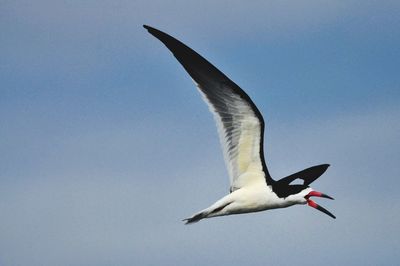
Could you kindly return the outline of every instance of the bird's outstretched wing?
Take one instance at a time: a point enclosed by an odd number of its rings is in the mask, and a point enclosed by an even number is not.
[[[208,105],[210,110],[213,114],[217,124],[220,140],[223,150],[225,160],[229,174],[231,183],[231,191],[235,190],[254,182],[266,182],[269,186],[273,181],[269,174],[264,160],[263,145],[264,123],[262,115],[250,98],[243,90],[204,58],[187,46],[169,35],[154,28],[144,25],[145,28],[154,36],[164,43],[193,79]]]

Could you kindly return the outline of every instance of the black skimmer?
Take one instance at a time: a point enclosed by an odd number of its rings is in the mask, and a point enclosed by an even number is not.
[[[224,156],[230,179],[230,193],[207,208],[184,220],[187,224],[197,222],[201,219],[227,215],[262,211],[270,209],[283,208],[298,204],[306,204],[336,219],[333,214],[313,201],[310,197],[334,198],[312,189],[308,186],[326,171],[329,165],[325,164],[314,166],[275,181],[269,174],[264,158],[263,146],[264,120],[259,110],[247,94],[224,74],[196,52],[178,40],[163,32],[149,26],[144,25],[148,32],[161,41],[173,54],[193,79],[214,117],[217,125]],[[301,179],[303,184],[290,184],[297,179]]]

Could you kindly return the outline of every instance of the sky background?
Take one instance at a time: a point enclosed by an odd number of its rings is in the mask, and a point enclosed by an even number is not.
[[[210,1],[0,1],[0,265],[308,265],[398,265],[400,250],[400,178],[399,173],[400,151],[400,1]],[[306,206],[205,220],[190,226],[184,226],[181,220],[208,206],[228,192],[229,184],[213,119],[188,75],[163,45],[142,28],[142,23],[154,26],[181,40],[204,56],[230,77],[250,95],[263,114],[266,122],[265,145],[267,165],[272,176],[277,179],[313,165],[331,163],[329,170],[313,184],[314,188],[335,197],[336,201],[317,201],[337,216],[335,220]]]

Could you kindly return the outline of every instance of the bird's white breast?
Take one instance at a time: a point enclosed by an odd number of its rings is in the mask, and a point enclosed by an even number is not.
[[[285,207],[292,205],[279,198],[272,190],[269,186],[263,185],[256,184],[247,186],[235,191],[228,196],[233,203],[226,207],[226,211],[230,213],[237,213],[254,212],[261,211],[269,209]]]

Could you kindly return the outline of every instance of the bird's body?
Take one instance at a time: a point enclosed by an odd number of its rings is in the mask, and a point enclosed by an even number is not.
[[[300,194],[290,195],[287,198],[279,197],[273,192],[272,188],[265,183],[260,183],[262,182],[244,186],[244,187],[234,191],[222,198],[207,208],[195,214],[186,220],[189,223],[197,221],[201,219],[228,215],[245,213],[256,212],[272,209],[288,207],[297,204],[305,204],[308,202],[304,197],[313,190],[310,188],[303,190]]]
[[[335,218],[330,212],[315,203],[309,198],[313,196],[333,199],[322,193],[315,191],[308,185],[325,172],[329,165],[325,164],[314,166],[276,181],[271,177],[265,164],[263,144],[264,136],[264,120],[259,110],[247,94],[237,85],[205,59],[194,51],[179,41],[165,33],[145,25],[144,27],[154,36],[164,43],[191,76],[214,116],[216,122],[231,183],[230,193],[207,208],[184,220],[188,223],[196,222],[204,218],[261,211],[270,209],[283,208],[298,204],[307,204]],[[304,184],[290,184],[297,179],[302,179]]]
[[[228,215],[263,211],[265,210],[288,207],[297,204],[305,204],[308,202],[303,198],[313,189],[309,188],[303,192],[303,197],[296,197],[290,196],[286,198],[279,198],[272,190],[272,189],[265,184],[257,184],[244,187],[229,194],[216,202],[208,208],[199,213],[207,213],[207,218],[212,217]]]

